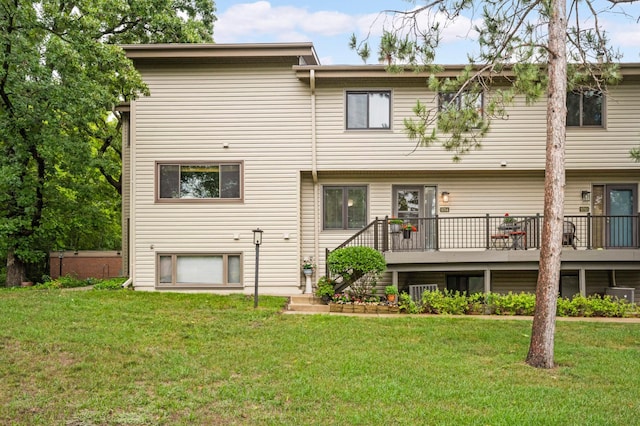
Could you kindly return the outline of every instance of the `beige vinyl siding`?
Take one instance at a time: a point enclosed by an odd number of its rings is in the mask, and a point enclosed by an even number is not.
[[[290,293],[298,291],[300,270],[298,266],[299,167],[310,168],[310,112],[309,89],[297,80],[289,67],[240,67],[199,65],[186,67],[157,66],[152,69],[142,68],[141,72],[151,91],[151,96],[136,101],[137,114],[136,145],[136,288],[153,288],[155,284],[156,253],[243,253],[243,283],[247,292],[252,291],[254,283],[255,253],[252,230],[258,227],[264,230],[263,243],[260,249],[260,268],[259,287],[268,293]],[[243,162],[243,202],[186,203],[164,204],[154,202],[155,190],[155,166],[158,161],[180,162],[199,161],[218,161]]]
[[[491,292],[504,294],[510,291],[515,293],[524,292],[534,293],[537,280],[537,271],[493,271],[491,275]]]
[[[121,151],[122,171],[121,203],[122,213],[121,223],[122,231],[121,233],[122,237],[121,243],[123,276],[130,277],[130,272],[128,266],[131,259],[131,254],[129,250],[130,240],[130,236],[129,221],[131,217],[131,190],[130,186],[131,178],[131,158],[130,160],[131,150],[129,145],[130,137],[131,116],[128,111],[127,113],[122,113],[122,147]]]
[[[318,170],[419,170],[423,169],[464,171],[479,170],[543,170],[545,164],[546,106],[544,99],[532,105],[526,105],[522,97],[517,97],[513,105],[508,106],[506,119],[493,119],[489,133],[481,141],[481,148],[464,155],[460,163],[452,163],[452,152],[445,151],[438,141],[429,147],[416,147],[416,143],[407,139],[402,119],[414,117],[412,110],[418,97],[427,108],[437,108],[435,93],[427,91],[424,83],[410,85],[406,82],[392,86],[382,79],[360,83],[346,82],[342,85],[320,84],[317,90]],[[640,85],[628,83],[610,88],[610,93],[606,98],[606,128],[571,128],[567,130],[567,170],[581,170],[602,169],[622,170],[630,168],[629,150],[637,145],[640,128],[640,106],[637,101],[640,97]],[[345,130],[345,96],[346,90],[392,90],[392,128],[388,130]]]

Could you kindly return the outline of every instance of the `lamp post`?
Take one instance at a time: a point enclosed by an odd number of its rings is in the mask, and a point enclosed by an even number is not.
[[[259,247],[262,242],[262,235],[263,231],[258,228],[253,231],[253,241],[255,245],[255,279],[254,302],[254,308],[257,308],[258,304],[258,287],[259,265]]]
[[[59,256],[59,274],[58,278],[60,278],[62,275],[63,267],[64,249],[61,249],[60,248],[58,258]]]

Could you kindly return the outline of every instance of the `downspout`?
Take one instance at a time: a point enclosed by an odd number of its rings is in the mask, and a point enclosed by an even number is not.
[[[317,162],[316,111],[316,91],[315,70],[311,68],[310,73],[311,105],[311,150],[313,191],[314,193],[313,200],[314,244],[314,259],[319,260],[319,200],[319,190],[318,179]]]
[[[133,283],[133,279],[134,278],[130,277],[121,285],[123,289],[124,288],[128,288]]]

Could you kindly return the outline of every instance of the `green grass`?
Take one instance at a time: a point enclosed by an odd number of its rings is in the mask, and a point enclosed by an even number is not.
[[[0,425],[159,425],[273,424],[362,425],[378,424],[525,425],[624,425],[640,423],[640,326],[636,324],[558,322],[556,337],[556,370],[536,370],[523,363],[529,345],[530,321],[484,320],[476,318],[418,317],[374,318],[333,316],[280,315],[283,298],[261,297],[259,309],[254,311],[252,297],[106,291],[76,291],[9,289],[0,291]]]

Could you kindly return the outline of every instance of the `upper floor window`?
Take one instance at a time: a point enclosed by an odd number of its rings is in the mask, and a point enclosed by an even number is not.
[[[367,211],[367,190],[366,186],[325,186],[323,189],[323,205],[324,209],[323,224],[323,229],[361,229],[366,225]]]
[[[241,199],[241,163],[216,163],[202,162],[204,163],[158,164],[158,199],[162,200],[179,199],[201,199],[205,200],[226,199]]]
[[[347,129],[390,129],[391,114],[390,113],[391,91],[349,91],[347,94]]]
[[[438,95],[438,110],[443,111],[449,109],[453,109],[457,111],[466,108],[472,108],[478,112],[481,117],[483,113],[484,98],[483,93],[477,93],[463,92],[459,95],[455,92],[440,92]]]
[[[602,92],[590,90],[589,91],[571,92],[567,93],[567,121],[566,125],[571,127],[594,126],[603,127],[603,103],[604,97]]]

